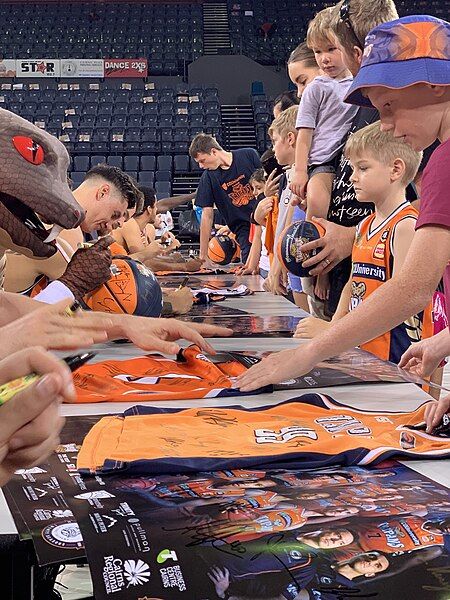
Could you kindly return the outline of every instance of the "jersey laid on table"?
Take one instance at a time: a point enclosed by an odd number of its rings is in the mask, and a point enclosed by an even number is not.
[[[359,410],[339,403],[327,396],[316,394],[307,394],[278,405],[254,408],[234,407],[223,408],[209,407],[175,409],[140,406],[133,407],[120,416],[106,416],[94,426],[86,437],[78,457],[78,469],[92,472],[112,472],[116,470],[127,470],[134,473],[173,473],[207,471],[240,468],[312,468],[331,465],[365,465],[383,460],[394,455],[439,458],[450,455],[450,438],[431,435],[412,427],[424,424],[425,403],[413,412],[379,412]]]
[[[351,297],[349,310],[353,310],[387,281],[392,278],[394,262],[393,246],[396,226],[405,219],[417,220],[418,212],[410,203],[405,201],[392,214],[376,227],[372,227],[376,214],[371,215],[365,219],[358,225],[352,255]],[[362,345],[361,348],[372,353],[382,359],[397,363],[410,344],[431,336],[433,332],[432,326],[431,303],[425,310],[409,319],[386,333]]]
[[[91,364],[81,368],[74,374],[74,381],[77,393],[77,403],[112,401],[164,400],[232,396],[239,395],[239,390],[233,388],[233,380],[255,362],[244,356],[239,361],[235,355],[221,354],[221,359],[208,358],[194,345],[178,353],[177,361],[158,355],[150,355],[127,360],[105,361]],[[266,388],[256,393],[269,390]]]

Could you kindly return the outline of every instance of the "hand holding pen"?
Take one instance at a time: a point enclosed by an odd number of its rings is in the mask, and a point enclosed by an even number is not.
[[[16,469],[29,467],[44,461],[59,442],[59,434],[65,421],[59,414],[59,407],[64,400],[74,401],[75,393],[70,369],[67,364],[40,348],[32,347],[13,354],[0,362],[0,386],[13,382],[16,393],[8,395],[9,399],[0,407],[0,486],[6,483]],[[22,383],[22,387],[17,385],[18,380]],[[23,383],[23,379],[27,379],[27,385]],[[7,385],[3,390],[4,396]]]

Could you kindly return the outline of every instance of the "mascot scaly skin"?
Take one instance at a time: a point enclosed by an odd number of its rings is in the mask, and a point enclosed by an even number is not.
[[[0,260],[4,258],[5,249],[10,249],[31,258],[48,258],[57,251],[53,241],[62,229],[76,228],[84,220],[84,211],[75,199],[67,183],[67,173],[69,162],[69,156],[63,144],[53,136],[13,113],[0,108]],[[45,229],[40,219],[46,223],[54,225],[52,230]]]

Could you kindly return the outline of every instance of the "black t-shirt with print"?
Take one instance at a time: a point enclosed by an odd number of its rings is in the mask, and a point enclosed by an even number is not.
[[[249,182],[251,176],[255,170],[261,167],[259,156],[255,150],[250,148],[245,148],[232,151],[233,159],[230,168],[226,169],[219,168],[212,171],[205,171],[200,180],[196,196],[196,205],[202,207],[211,207],[216,206],[232,232],[238,234],[243,225],[249,228],[250,217],[257,203],[253,196],[252,188]]]
[[[350,180],[352,174],[352,170],[349,162],[342,153],[334,180],[332,194],[328,214],[328,220],[343,226],[350,227],[355,226],[365,217],[373,213],[374,207],[372,203],[361,203],[357,201],[353,186]],[[373,123],[379,119],[379,115],[377,110],[372,108],[360,108],[354,118],[348,136],[366,126]]]

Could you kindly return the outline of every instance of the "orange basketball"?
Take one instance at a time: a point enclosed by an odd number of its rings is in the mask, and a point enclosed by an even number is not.
[[[109,280],[85,298],[86,305],[92,310],[110,313],[129,314],[153,317],[159,317],[162,309],[162,293],[161,288],[152,271],[140,263],[128,257],[113,258],[111,270],[112,274]]]
[[[224,265],[231,263],[237,252],[237,245],[234,239],[226,235],[218,235],[211,239],[208,245],[208,258],[213,262],[217,264]]]

